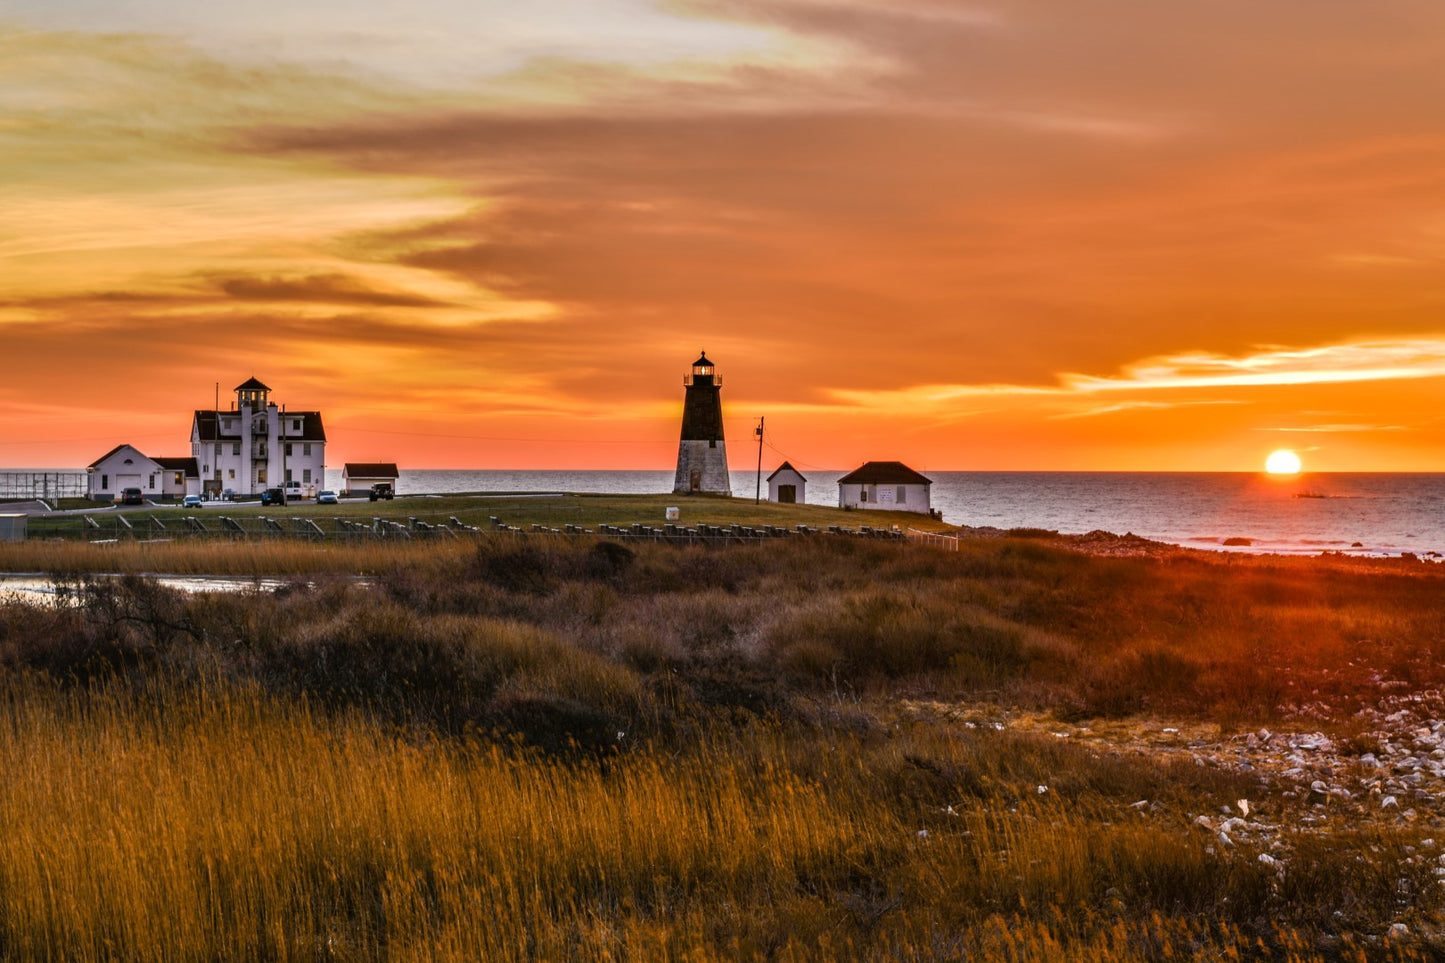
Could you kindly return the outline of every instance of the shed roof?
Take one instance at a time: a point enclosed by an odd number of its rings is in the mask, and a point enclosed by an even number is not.
[[[931,485],[931,480],[900,462],[896,461],[868,461],[858,468],[839,479],[837,484],[916,484]]]
[[[396,463],[344,463],[344,473],[348,478],[355,477],[367,477],[398,478],[399,474]]]
[[[199,477],[199,470],[196,458],[190,457],[177,457],[157,456],[152,459],[164,469],[171,471],[183,471],[187,477]]]
[[[786,471],[791,472],[804,481],[807,479],[793,466],[786,460],[766,479],[771,482],[778,475]]]

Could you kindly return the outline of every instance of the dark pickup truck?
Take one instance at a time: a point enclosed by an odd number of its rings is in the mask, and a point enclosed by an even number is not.
[[[392,500],[394,496],[393,486],[389,483],[378,483],[371,486],[369,497],[370,501],[376,501],[380,499]]]
[[[287,498],[284,488],[269,488],[263,491],[261,498],[261,505],[278,505],[283,506],[287,504]]]

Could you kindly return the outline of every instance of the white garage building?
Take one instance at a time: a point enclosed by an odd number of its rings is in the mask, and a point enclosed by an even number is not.
[[[870,461],[839,479],[839,506],[846,508],[919,512],[926,514],[931,511],[930,494],[931,480],[898,461]]]

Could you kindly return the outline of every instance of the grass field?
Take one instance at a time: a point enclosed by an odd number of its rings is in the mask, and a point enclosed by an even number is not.
[[[1445,681],[1445,579],[1430,565],[1166,554],[1099,559],[1034,536],[965,540],[957,553],[856,538],[802,538],[712,549],[500,536],[418,543],[185,542],[105,545],[37,541],[2,548],[0,568],[55,571],[67,590],[52,607],[0,605],[0,960],[283,959],[870,959],[879,960],[1434,959],[1442,949],[1442,792],[1428,763],[1434,696]],[[298,575],[277,591],[184,596],[142,578],[90,581],[77,572],[132,570]],[[1410,752],[1418,778],[1386,805],[1393,777],[1368,765]],[[613,525],[661,506],[621,499]]]
[[[29,521],[30,538],[126,538],[185,537],[183,521],[187,516],[199,518],[223,536],[217,520],[223,516],[251,519],[263,516],[283,520],[310,518],[325,524],[339,518],[367,522],[377,517],[404,523],[413,518],[432,524],[446,524],[452,517],[471,527],[489,527],[492,516],[511,526],[530,528],[534,523],[560,528],[569,524],[593,529],[602,524],[627,526],[637,522],[657,527],[666,523],[666,508],[677,507],[681,514],[678,525],[772,525],[791,528],[801,524],[817,527],[910,525],[925,530],[944,530],[943,522],[916,513],[856,511],[808,505],[755,504],[752,500],[703,496],[651,495],[562,495],[556,496],[480,494],[400,497],[388,502],[348,498],[333,506],[304,502],[262,507],[259,502],[213,503],[199,510],[176,507],[128,509],[122,513],[106,506],[88,514],[101,528],[89,528],[81,515],[36,516]],[[135,528],[128,532],[114,520],[119,513]],[[158,530],[148,523],[157,519],[167,530]]]

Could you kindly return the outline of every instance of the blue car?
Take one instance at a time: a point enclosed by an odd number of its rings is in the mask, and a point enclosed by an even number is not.
[[[200,496],[196,494],[189,494],[184,497],[182,504],[184,508],[198,508],[202,507],[202,500]]]

